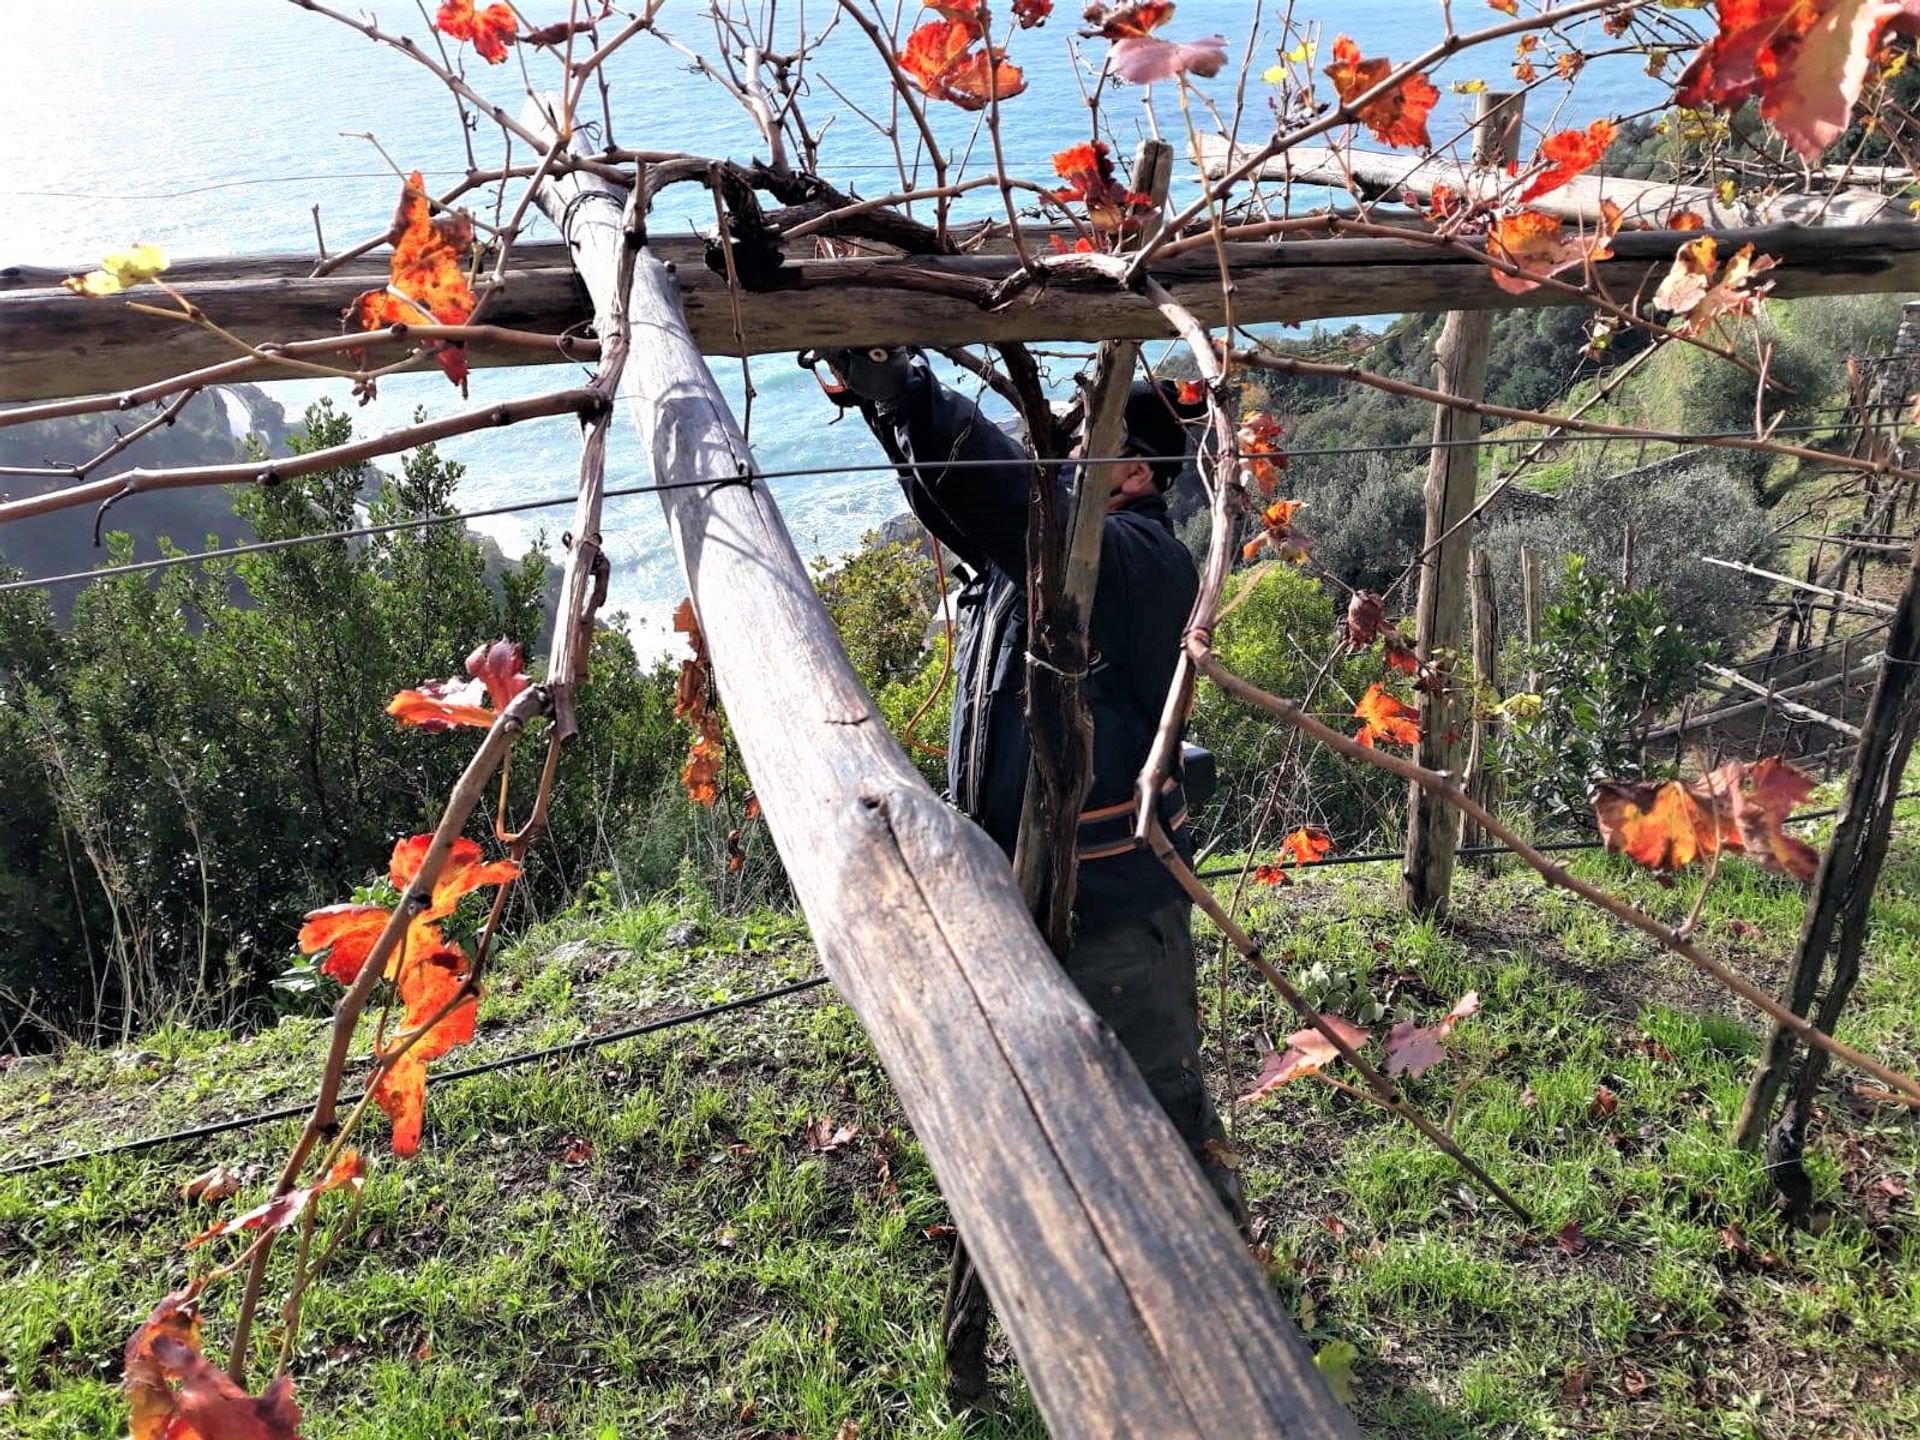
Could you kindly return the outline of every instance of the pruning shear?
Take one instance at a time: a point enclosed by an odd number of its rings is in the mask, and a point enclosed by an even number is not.
[[[799,366],[810,371],[826,397],[843,411],[860,408],[863,402],[861,397],[842,381],[828,360],[825,352],[817,349],[807,349],[798,353],[795,360]],[[869,358],[876,363],[884,363],[890,352],[884,347],[876,347],[869,352]]]

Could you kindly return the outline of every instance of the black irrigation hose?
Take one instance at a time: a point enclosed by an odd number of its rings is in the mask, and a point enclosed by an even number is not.
[[[435,1085],[540,1061],[579,1053],[624,1040],[655,1033],[800,993],[827,983],[826,975],[816,976],[737,999],[540,1050],[516,1053],[433,1075]],[[67,1155],[37,1158],[0,1168],[0,1177],[33,1172],[90,1159],[144,1151],[171,1144],[199,1140],[261,1124],[307,1116],[314,1110],[313,1101],[274,1110],[126,1141]],[[363,1098],[364,1091],[341,1097],[340,1104],[351,1105]]]
[[[1290,871],[1308,871],[1336,866],[1404,860],[1403,850],[1328,857],[1311,865],[1285,867]],[[1574,851],[1604,848],[1604,841],[1590,840],[1538,843],[1530,847],[1541,853]],[[1516,854],[1510,846],[1491,844],[1459,847],[1455,852],[1459,858]],[[1221,865],[1196,872],[1196,879],[1213,879],[1237,876],[1252,869],[1250,865]],[[1840,806],[1791,816],[1785,823],[1803,823],[1832,817],[1840,814]],[[1920,790],[1896,794],[1895,800],[1920,798]]]

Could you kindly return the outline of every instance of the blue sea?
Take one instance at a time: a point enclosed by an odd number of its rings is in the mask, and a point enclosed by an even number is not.
[[[314,251],[316,205],[328,246],[336,250],[386,228],[399,188],[386,157],[442,186],[465,171],[466,156],[451,100],[426,71],[348,28],[282,0],[6,0],[13,41],[0,59],[0,262],[88,268],[101,253],[144,239],[176,257]],[[802,552],[838,555],[902,507],[893,479],[873,469],[880,453],[857,419],[830,426],[833,410],[788,356],[754,360],[750,436],[762,468],[850,467],[772,482]],[[758,149],[750,124],[729,98],[658,37],[637,37],[609,68],[616,143],[746,159]],[[1014,172],[1049,180],[1048,155],[1088,136],[1084,91],[1105,45],[1077,40],[1078,0],[1061,0],[1046,27],[1015,36],[1011,58],[1025,69],[1030,89],[1005,105],[1004,138]],[[841,22],[816,64],[846,98],[815,82],[806,114],[826,135],[823,170],[840,188],[876,196],[896,188],[890,146],[851,107],[885,115],[887,89],[865,37]],[[462,502],[475,507],[570,491],[577,466],[578,427],[564,418],[448,442],[444,450],[467,466]],[[644,647],[664,641],[664,619],[684,589],[654,499],[644,496],[610,502],[607,529],[615,605],[626,610]],[[1367,54],[1405,58],[1442,33],[1435,0],[1298,0],[1293,15],[1322,29],[1322,55],[1336,33],[1352,34]],[[1181,0],[1167,38],[1224,35],[1234,56],[1256,45],[1241,134],[1258,139],[1273,123],[1259,71],[1274,61],[1278,27],[1247,0]],[[358,423],[378,427],[554,386],[562,370],[476,370],[468,403],[436,374],[389,378]],[[1637,57],[1594,61],[1572,93],[1552,88],[1529,99],[1530,119],[1559,126],[1648,106],[1658,95]],[[1175,92],[1114,86],[1103,103],[1125,154],[1149,128],[1176,140],[1185,133]],[[1432,131],[1453,134],[1471,101],[1448,91],[1448,81],[1505,81],[1505,48],[1459,59],[1435,76],[1445,94]],[[952,107],[932,106],[940,134],[979,173],[992,162],[985,131]],[[704,0],[668,0],[659,27],[694,51],[713,49]],[[511,551],[565,527],[567,510],[478,523]],[[655,233],[712,224],[706,192],[683,186],[654,215]],[[524,87],[519,51],[505,66],[467,65],[478,88],[517,112]],[[625,425],[610,452],[610,484],[645,483],[648,463]],[[297,382],[270,387],[292,413],[324,393],[351,410],[345,382]],[[778,8],[784,35],[805,22],[816,33],[836,12],[829,0],[792,0]],[[428,38],[415,6],[388,0],[365,7],[390,29]],[[1200,86],[1225,115],[1235,107],[1237,65]],[[716,358],[715,371],[742,414],[740,362]],[[524,0],[519,9],[535,24],[566,16],[559,0]],[[536,86],[552,86],[553,61],[529,50],[524,60]],[[957,214],[991,214],[996,191],[957,201]],[[498,140],[483,131],[472,137],[482,165],[499,161]],[[1499,18],[1470,0],[1455,7],[1466,25]],[[1060,357],[1051,368],[1063,383],[1074,365]]]

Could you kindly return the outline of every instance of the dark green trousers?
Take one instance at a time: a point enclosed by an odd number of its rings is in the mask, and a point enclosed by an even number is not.
[[[1065,964],[1070,978],[1120,1042],[1238,1224],[1245,1224],[1237,1176],[1206,1148],[1210,1140],[1225,1144],[1225,1131],[1206,1090],[1199,1060],[1201,1034],[1190,904],[1181,899],[1139,920],[1077,938]]]

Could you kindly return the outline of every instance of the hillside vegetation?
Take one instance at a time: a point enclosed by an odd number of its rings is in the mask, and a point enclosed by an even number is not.
[[[1455,1058],[1412,1086],[1412,1095],[1535,1211],[1522,1228],[1404,1125],[1311,1081],[1238,1112],[1235,1136],[1272,1281],[1322,1357],[1353,1370],[1353,1402],[1369,1433],[1385,1436],[1904,1437],[1920,1424],[1920,1230],[1911,1207],[1920,1136],[1905,1115],[1837,1091],[1813,1163],[1820,1217],[1812,1234],[1781,1226],[1757,1160],[1727,1138],[1757,1043],[1753,1020],[1666,955],[1521,873],[1465,879],[1449,931],[1402,919],[1386,867],[1315,873],[1257,902],[1256,923],[1293,959],[1347,970],[1394,1008],[1478,989],[1486,1008],[1458,1031]],[[425,1148],[412,1163],[378,1158],[350,1236],[307,1304],[292,1363],[314,1440],[342,1437],[1040,1437],[1018,1370],[996,1346],[997,1414],[956,1420],[942,1398],[936,1324],[949,1232],[933,1179],[851,1014],[823,990],[557,1060],[434,1085]],[[292,1131],[287,1123],[0,1178],[0,1430],[39,1440],[118,1432],[118,1349],[155,1296],[186,1274],[179,1244],[211,1215],[179,1188],[218,1161],[262,1190]],[[731,916],[689,893],[630,909],[590,906],[540,928],[509,953],[465,1062],[554,1045],[757,991],[815,971],[802,925],[784,911]],[[251,1036],[168,1028],[131,1047],[16,1063],[0,1077],[0,1165],[265,1109],[302,1098],[316,1074],[322,1022],[294,1018]],[[1842,1036],[1869,1047],[1911,1052],[1920,986],[1920,848],[1902,839],[1877,908],[1873,964]],[[1800,892],[1733,861],[1708,899],[1701,931],[1714,952],[1775,983],[1798,928]],[[1293,1026],[1234,961],[1227,976],[1229,1045],[1215,1056],[1216,1087],[1249,1082],[1258,1036]],[[1598,858],[1582,867],[1676,920],[1691,905],[1693,881],[1667,892]]]

